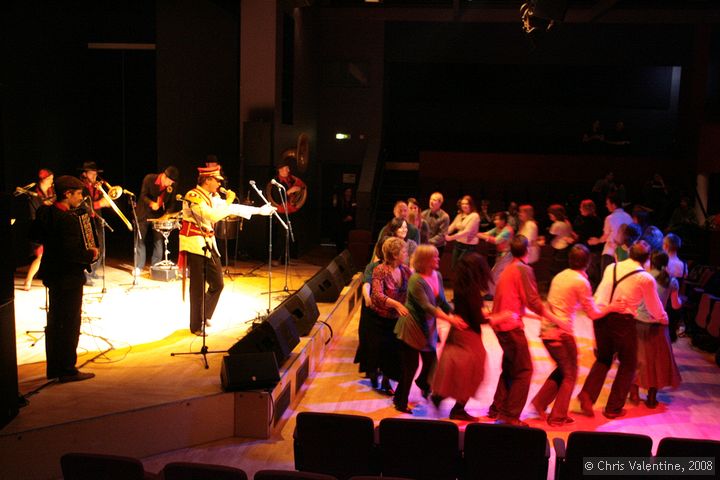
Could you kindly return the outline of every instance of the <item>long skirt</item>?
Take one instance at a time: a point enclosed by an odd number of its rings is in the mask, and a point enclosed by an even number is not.
[[[647,323],[637,321],[636,325],[638,337],[637,374],[635,383],[643,389],[668,387],[677,388],[681,382],[681,377],[674,356],[669,336],[668,326],[656,323]]]
[[[481,334],[470,329],[462,330],[451,328],[444,346],[436,369],[432,377],[431,384],[433,394],[445,397],[449,397],[464,402],[474,397],[484,377],[486,351],[483,344]]]

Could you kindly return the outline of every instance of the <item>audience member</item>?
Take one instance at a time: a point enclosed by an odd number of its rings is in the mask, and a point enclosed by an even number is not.
[[[420,389],[424,398],[428,398],[430,391],[429,377],[436,364],[437,328],[436,319],[442,319],[461,329],[467,328],[467,324],[460,318],[452,314],[452,306],[447,302],[444,291],[442,277],[438,270],[439,266],[439,255],[435,247],[426,244],[420,246],[413,260],[414,273],[409,280],[407,299],[405,305],[408,312],[399,318],[394,331],[400,341],[400,353],[402,372],[394,398],[395,409],[404,413],[412,413],[412,409],[407,405],[413,378],[418,368],[418,355],[422,360],[422,367],[415,383]]]
[[[449,216],[441,207],[443,203],[444,199],[443,195],[439,192],[435,192],[430,196],[429,203],[429,208],[421,213],[429,228],[428,235],[428,242],[437,248],[440,256],[443,254],[446,242],[445,237],[447,234],[450,222]]]
[[[496,288],[493,306],[493,314],[509,311],[518,315],[511,320],[505,319],[495,322],[491,316],[490,322],[503,352],[501,371],[493,401],[488,412],[488,417],[497,418],[498,422],[512,425],[527,426],[526,422],[520,421],[520,415],[526,402],[533,370],[532,362],[522,319],[527,307],[540,316],[547,315],[556,322],[561,322],[543,304],[537,290],[537,286],[532,268],[527,265],[528,242],[525,237],[518,235],[510,241],[510,249],[513,259],[501,275]]]
[[[558,323],[542,316],[540,336],[549,354],[556,364],[556,368],[549,376],[532,401],[533,405],[542,419],[546,418],[546,410],[549,404],[554,401],[553,407],[547,421],[550,426],[563,426],[575,421],[567,415],[569,405],[577,376],[577,349],[573,329],[575,313],[578,309],[582,309],[590,319],[598,319],[610,312],[617,311],[624,307],[620,304],[600,309],[594,303],[590,284],[585,271],[590,261],[590,251],[585,245],[578,244],[569,249],[569,267],[561,272],[553,278],[547,300],[551,311],[562,321]]]
[[[475,248],[479,241],[477,236],[479,225],[479,216],[471,196],[465,194],[459,202],[459,206],[460,210],[448,229],[448,233],[445,237],[445,241],[456,241],[453,247],[452,268],[454,268],[461,257]]]
[[[607,209],[610,213],[605,219],[603,229],[603,234],[600,238],[592,237],[588,239],[588,244],[592,246],[604,243],[601,260],[601,271],[604,272],[607,266],[615,261],[614,257],[617,246],[617,234],[621,225],[633,223],[632,219],[622,208],[616,195],[608,194],[605,204]]]
[[[373,269],[371,291],[372,309],[375,314],[367,329],[367,342],[366,355],[367,369],[370,373],[372,382],[373,375],[377,377],[379,371],[382,375],[381,392],[391,396],[395,394],[389,380],[400,378],[400,363],[398,353],[398,345],[395,337],[394,330],[397,320],[400,316],[407,315],[408,311],[404,304],[407,297],[408,282],[411,272],[405,264],[408,255],[406,243],[398,237],[390,237],[382,245],[383,262]]]
[[[428,243],[429,235],[429,224],[422,218],[419,202],[414,198],[409,198],[407,203],[409,211],[408,216],[408,224],[414,226],[419,231],[420,237],[418,244],[424,243]]]
[[[552,263],[550,269],[552,277],[568,267],[568,252],[571,245],[575,240],[575,234],[566,214],[565,208],[559,204],[552,204],[547,210],[549,218],[552,223],[549,229],[549,234],[552,236],[550,244],[553,252],[552,257]]]
[[[479,230],[484,231],[493,227],[492,216],[489,211],[490,200],[485,199],[481,200],[480,209],[478,212],[479,218]]]
[[[465,255],[457,264],[453,285],[455,314],[465,323],[465,328],[451,326],[435,371],[432,380],[432,402],[437,408],[445,397],[455,398],[455,403],[450,412],[449,419],[468,421],[478,421],[477,417],[470,415],[465,409],[466,402],[475,395],[484,377],[486,352],[482,340],[481,324],[488,323],[487,316],[483,310],[483,292],[487,291],[492,275],[484,257],[474,252]],[[493,322],[516,321],[517,314],[509,311],[489,315]]]
[[[534,264],[540,259],[540,247],[538,243],[538,227],[534,219],[534,210],[532,205],[521,205],[519,208],[519,215],[520,225],[518,233],[528,239],[528,257],[527,262],[530,266]]]
[[[665,387],[677,388],[682,380],[675,361],[668,328],[668,318],[654,318],[649,312],[644,303],[637,310],[636,324],[638,344],[637,345],[637,372],[636,379],[630,391],[630,400],[634,403],[639,403],[639,388],[647,389],[646,407],[653,409],[659,404],[656,397],[658,389]],[[677,280],[669,275],[666,268],[668,264],[668,255],[662,252],[652,254],[650,275],[656,280],[657,293],[662,304],[667,305],[670,299],[672,309],[678,310],[682,304],[678,294],[679,288]]]
[[[495,262],[492,269],[493,281],[489,289],[489,294],[494,295],[495,287],[499,278],[503,271],[512,260],[512,257],[509,252],[510,248],[510,241],[513,237],[514,231],[507,223],[507,213],[501,211],[493,215],[494,228],[486,232],[481,232],[477,234],[478,238],[496,246],[496,255]]]
[[[637,332],[635,324],[640,304],[644,303],[650,316],[660,321],[667,321],[667,316],[656,290],[656,281],[642,266],[650,256],[650,247],[644,242],[640,241],[631,246],[629,259],[609,266],[605,270],[600,284],[595,294],[595,301],[600,308],[613,304],[614,299],[624,300],[625,306],[622,311],[609,314],[594,322],[596,345],[596,359],[578,396],[582,413],[588,416],[594,416],[593,405],[597,399],[604,384],[608,372],[616,355],[619,365],[603,414],[606,418],[613,419],[625,415],[624,405],[637,368]]]
[[[595,203],[590,199],[581,200],[579,209],[580,213],[575,219],[572,226],[577,237],[576,242],[588,246],[590,253],[590,261],[586,271],[593,290],[600,281],[600,257],[602,250],[602,245],[589,245],[588,240],[593,237],[601,237],[603,232],[603,227],[602,220],[597,216]]]

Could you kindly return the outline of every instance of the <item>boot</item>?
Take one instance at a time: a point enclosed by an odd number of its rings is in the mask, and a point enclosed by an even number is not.
[[[648,390],[648,394],[646,402],[645,402],[647,407],[651,409],[655,409],[658,405],[658,402],[656,398],[657,392],[657,388],[653,387],[652,387]]]

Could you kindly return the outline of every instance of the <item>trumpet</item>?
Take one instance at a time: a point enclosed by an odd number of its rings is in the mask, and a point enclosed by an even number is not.
[[[122,187],[118,186],[110,186],[107,182],[103,181],[96,182],[96,187],[101,193],[110,206],[125,224],[130,231],[134,230],[133,229],[132,225],[120,210],[115,203],[114,200],[118,198],[122,195],[123,191]],[[103,184],[108,187],[108,192],[103,188]]]

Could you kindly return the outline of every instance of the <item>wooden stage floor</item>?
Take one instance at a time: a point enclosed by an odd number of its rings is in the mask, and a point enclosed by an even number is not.
[[[203,339],[189,332],[189,300],[182,301],[181,280],[166,282],[150,280],[148,272],[144,274],[134,287],[129,267],[125,268],[107,267],[106,293],[102,293],[101,281],[95,280],[95,286],[85,288],[82,329],[78,351],[78,364],[82,370],[97,374],[93,380],[71,384],[46,384],[43,328],[45,324],[45,290],[37,279],[30,291],[22,291],[22,278],[17,276],[15,306],[19,385],[21,394],[28,396],[29,404],[0,433],[5,434],[25,431],[49,425],[95,417],[131,408],[137,408],[220,392],[219,373],[222,354],[208,354],[210,368],[205,370],[201,355],[169,356],[173,352],[184,353],[200,351]],[[267,264],[255,263],[238,263],[232,276],[225,276],[225,287],[214,315],[206,342],[209,350],[225,351],[244,335],[258,317],[279,304],[287,295],[282,292],[285,285],[284,268],[272,268],[272,295],[267,295],[269,278]],[[293,260],[288,272],[288,290],[293,291],[300,288],[322,266]]]

